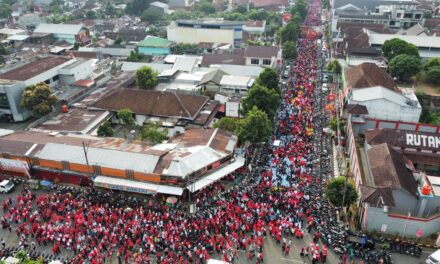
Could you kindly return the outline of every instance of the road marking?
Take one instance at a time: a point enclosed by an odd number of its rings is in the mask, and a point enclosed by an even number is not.
[[[301,261],[293,259],[279,258],[282,260],[284,260],[292,262],[300,263],[304,263],[305,262],[301,260]]]

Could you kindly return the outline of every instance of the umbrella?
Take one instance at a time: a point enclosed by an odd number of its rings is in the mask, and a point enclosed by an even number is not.
[[[166,199],[167,204],[168,203],[171,204],[175,204],[177,202],[177,198],[173,196],[169,197]]]

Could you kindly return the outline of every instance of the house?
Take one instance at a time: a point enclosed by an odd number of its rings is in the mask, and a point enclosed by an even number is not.
[[[249,0],[249,4],[253,4],[256,8],[260,9],[275,10],[279,10],[283,7],[288,7],[289,5],[289,1],[287,0]]]
[[[380,68],[374,63],[363,63],[357,66],[345,69],[342,75],[344,89],[342,95],[344,99],[351,90],[355,89],[371,87],[380,86],[397,91],[395,82],[391,76],[384,70]]]
[[[264,20],[254,20],[250,21],[247,21],[245,25],[243,26],[243,30],[251,34],[256,35],[260,35],[264,34],[266,27],[266,21]]]
[[[150,55],[167,55],[171,53],[171,49],[170,48],[172,43],[166,39],[161,38],[152,36],[148,36],[142,41],[140,41],[137,45],[139,54]]]
[[[363,230],[368,231],[380,231],[384,233],[394,234],[398,233],[403,234],[415,234],[418,230],[422,231],[423,236],[428,236],[436,233],[440,224],[440,219],[435,216],[440,213],[439,209],[440,203],[440,193],[435,189],[426,195],[421,192],[422,186],[428,184],[435,188],[435,177],[430,177],[419,173],[413,168],[412,164],[397,151],[387,143],[383,143],[372,147],[366,147],[365,152],[366,161],[365,168],[365,172],[366,184],[361,186],[360,190],[361,194],[360,202],[361,206],[360,211],[360,222]]]
[[[154,11],[163,14],[171,14],[172,12],[169,5],[165,3],[157,1],[151,3],[149,8]]]
[[[30,117],[30,112],[21,106],[21,96],[25,87],[42,82],[44,82],[52,86],[62,82],[66,84],[72,83],[80,79],[86,79],[92,73],[91,60],[78,60],[70,57],[56,56],[38,57],[27,63],[0,74],[0,103],[1,101],[0,112],[5,114],[11,116],[13,121],[23,121]]]
[[[114,113],[121,109],[128,108],[133,112],[137,124],[141,125],[145,122],[151,121],[158,122],[162,126],[168,128],[169,134],[171,136],[177,133],[184,133],[186,125],[200,126],[198,127],[208,126],[212,116],[216,114],[217,103],[210,101],[208,97],[196,95],[190,95],[182,93],[147,90],[123,89],[117,89],[117,90],[99,100],[92,105],[93,108],[110,111]],[[113,122],[119,122],[115,115],[112,119]]]
[[[220,90],[222,77],[228,74],[223,71],[219,69],[217,69],[204,74],[203,78],[199,81],[198,86],[203,92],[207,91],[214,92],[219,92]]]
[[[137,42],[141,41],[145,39],[147,35],[146,30],[146,28],[134,28],[136,29],[128,28],[123,28],[118,31],[117,36],[121,38],[124,42]]]
[[[242,37],[243,26],[247,23],[242,21],[227,21],[220,18],[206,18],[208,19],[190,20],[178,20],[171,22],[167,29],[167,36],[168,40],[178,43],[195,44],[204,43],[231,44],[238,47],[242,42]]]
[[[366,88],[352,90],[348,97],[347,103],[352,104],[356,104],[363,105],[367,108],[368,112],[364,117],[384,120],[388,120],[406,122],[412,122],[417,123],[421,117],[422,108],[415,95],[416,94],[403,94],[381,86],[375,86]]]
[[[245,50],[243,49],[234,49],[230,52],[223,52],[208,54],[203,54],[202,60],[200,65],[205,67],[209,67],[211,65],[225,64],[238,65],[244,65],[246,64],[246,60],[244,56]]]
[[[90,42],[90,37],[89,30],[81,25],[59,24],[50,24],[40,23],[36,28],[33,33],[44,34],[52,34],[55,40],[59,41],[63,40],[73,44],[77,42],[83,45]]]
[[[418,36],[428,36],[428,30],[426,29],[418,23],[413,26],[407,29],[402,29],[397,32],[396,35],[401,35]]]
[[[228,94],[232,94],[238,96],[243,96],[247,95],[249,89],[251,88],[255,81],[255,79],[251,77],[247,76],[228,75],[224,75],[221,80],[220,83],[220,93],[230,95]]]
[[[280,58],[280,51],[278,47],[272,46],[247,46],[244,53],[245,63],[245,65],[257,65],[267,67],[273,67],[278,63],[279,63],[278,59]]]
[[[181,8],[190,7],[194,5],[195,1],[193,0],[169,0],[168,3],[168,5],[172,8]]]

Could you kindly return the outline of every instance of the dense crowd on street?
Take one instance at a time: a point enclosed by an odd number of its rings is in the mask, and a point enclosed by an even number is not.
[[[314,202],[320,199],[321,183],[312,170],[318,154],[317,144],[312,143],[317,130],[316,123],[319,113],[315,111],[313,97],[317,76],[317,50],[316,41],[300,38],[297,43],[298,55],[286,88],[283,92],[280,108],[276,116],[274,133],[256,158],[254,171],[240,184],[224,191],[219,182],[201,191],[194,197],[197,211],[192,214],[164,203],[157,202],[132,208],[117,206],[88,197],[57,193],[53,193],[35,196],[30,190],[25,190],[13,200],[8,198],[2,202],[3,216],[1,220],[3,227],[7,229],[13,226],[23,245],[33,241],[39,245],[51,245],[55,256],[65,249],[75,253],[69,263],[105,263],[112,258],[117,258],[120,263],[149,263],[152,258],[163,264],[178,263],[205,263],[213,254],[220,255],[224,261],[233,262],[238,250],[245,250],[249,259],[259,263],[265,262],[263,250],[265,239],[270,236],[282,247],[283,254],[288,255],[296,241],[303,238],[305,232],[313,233],[314,241],[308,247],[299,249],[301,256],[308,257],[315,263],[326,260],[327,248],[317,243],[321,234],[315,227],[320,224],[315,217],[319,209]],[[314,0],[309,3],[309,13],[304,23],[309,26],[320,26],[320,0]],[[281,143],[276,146],[272,143],[276,140]]]

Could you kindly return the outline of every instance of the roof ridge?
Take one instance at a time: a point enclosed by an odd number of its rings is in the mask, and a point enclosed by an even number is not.
[[[192,118],[192,116],[188,110],[183,103],[180,97],[178,96],[176,92],[173,92],[173,93],[183,109],[186,113],[189,118]]]

